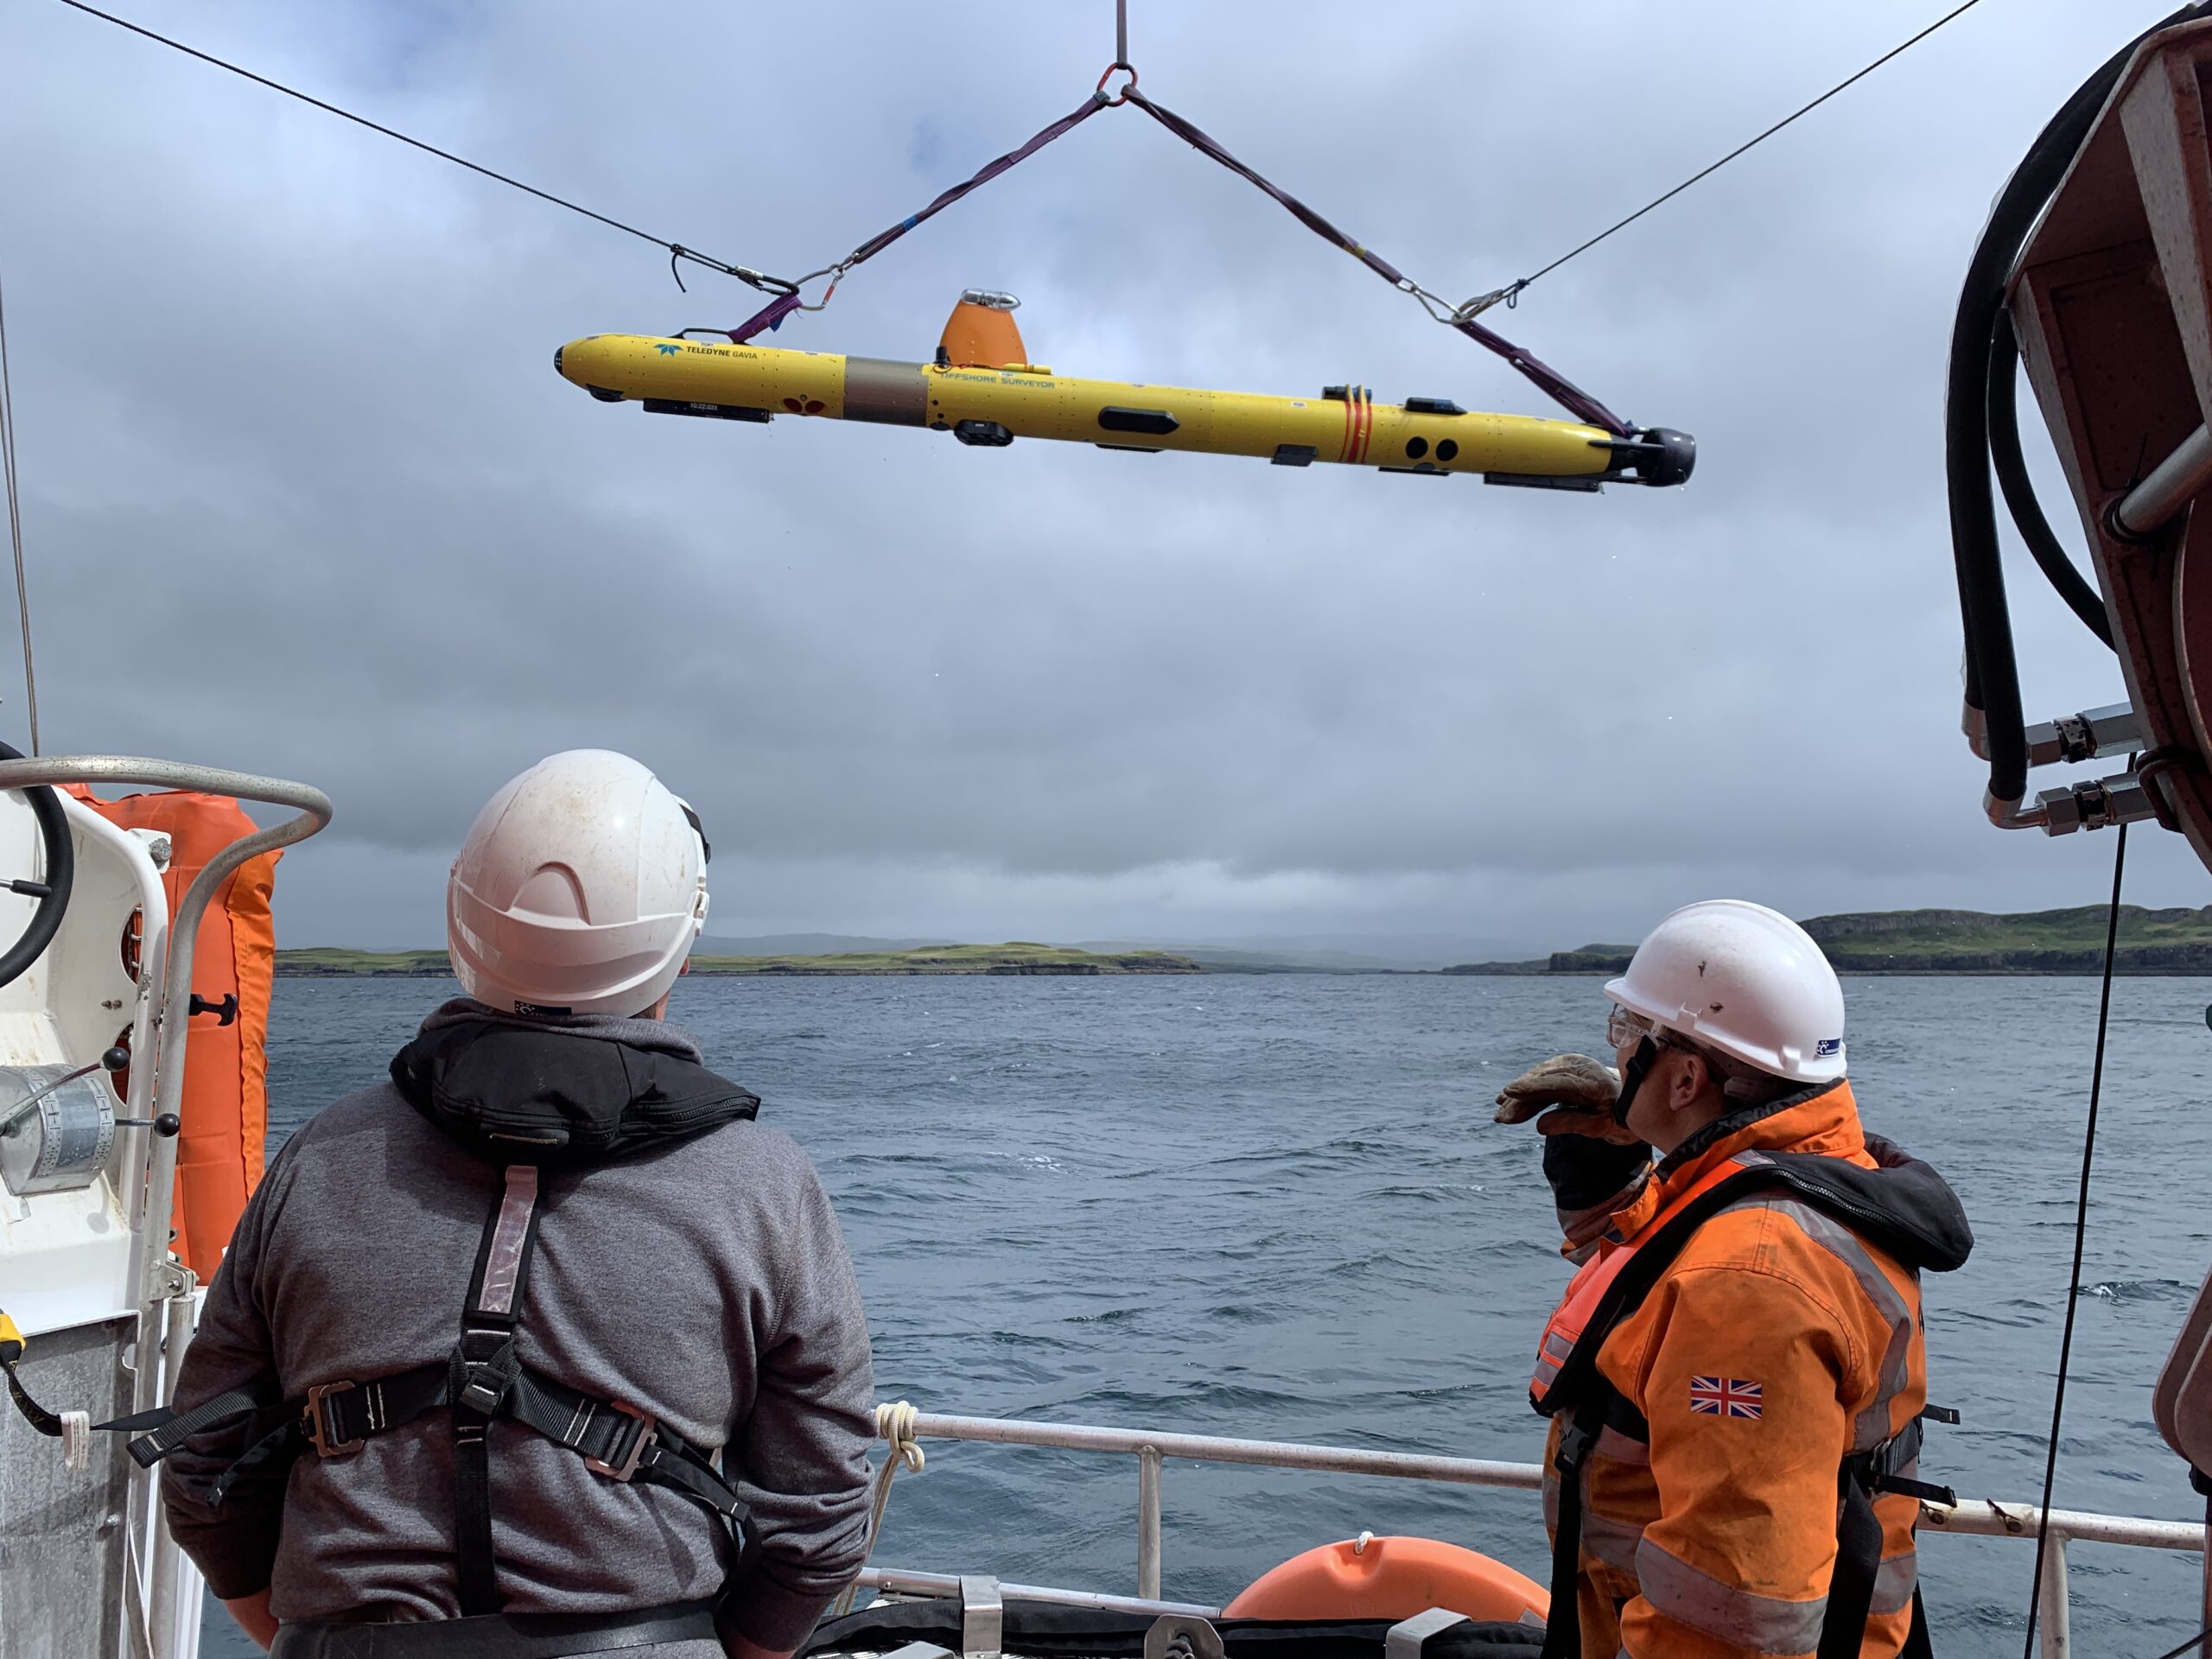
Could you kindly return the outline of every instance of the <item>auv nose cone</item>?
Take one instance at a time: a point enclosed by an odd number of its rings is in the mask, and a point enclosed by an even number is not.
[[[563,362],[565,347],[556,349],[554,357],[554,365],[556,373],[563,373]]]

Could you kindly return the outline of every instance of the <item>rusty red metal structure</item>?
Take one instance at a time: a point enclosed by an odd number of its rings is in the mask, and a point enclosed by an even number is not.
[[[1947,425],[1953,533],[1967,642],[1966,733],[1991,770],[1984,808],[1998,825],[2060,834],[2151,818],[2184,836],[2209,870],[2212,864],[2212,3],[2178,11],[2102,66],[2052,119],[1999,197],[1963,287],[1953,340]],[[2127,701],[2032,726],[2024,721],[1998,539],[1993,474],[2024,540],[2060,596],[2115,653]],[[2208,1281],[2154,1394],[2154,1414],[2165,1440],[2198,1471],[2212,1471],[2212,1279]],[[2037,505],[2021,454],[2015,385],[2022,365],[2056,447],[2089,548],[2090,573],[2074,566]],[[2125,770],[2028,794],[2031,768],[2125,753]]]

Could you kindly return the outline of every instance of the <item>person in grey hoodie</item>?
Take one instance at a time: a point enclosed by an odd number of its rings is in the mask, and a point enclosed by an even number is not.
[[[245,1210],[182,1366],[174,1422],[154,1436],[170,1529],[247,1632],[281,1656],[634,1653],[671,1659],[767,1659],[794,1650],[866,1560],[872,1382],[867,1324],[836,1217],[808,1158],[786,1135],[756,1121],[757,1098],[707,1070],[696,1041],[664,1019],[669,992],[705,918],[707,846],[695,815],[633,760],[582,750],[546,760],[495,795],[469,834],[448,886],[448,945],[467,996],[437,1009],[379,1084],[329,1105],[290,1137]]]

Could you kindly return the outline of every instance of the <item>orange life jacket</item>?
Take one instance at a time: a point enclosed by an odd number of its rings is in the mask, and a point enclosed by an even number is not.
[[[1869,1241],[1910,1270],[1957,1267],[1972,1243],[1955,1198],[1931,1170],[1870,1139],[1858,1157],[1835,1154],[1861,1140],[1848,1085],[1839,1082],[1767,1109],[1768,1135],[1791,1126],[1803,1131],[1833,1118],[1835,1134],[1714,1151],[1706,1168],[1694,1162],[1645,1220],[1624,1238],[1605,1238],[1574,1276],[1547,1325],[1532,1373],[1531,1400],[1537,1411],[1559,1417],[1554,1560],[1546,1659],[1570,1659],[1584,1651],[1579,1589],[1584,1568],[1581,1470],[1617,1413],[1640,1426],[1643,1420],[1599,1361],[1613,1333],[1637,1321],[1652,1293],[1707,1220],[1761,1199],[1790,1202],[1827,1218],[1814,1224]],[[1858,1659],[1873,1637],[1867,1625],[1878,1574],[1885,1565],[1883,1524],[1872,1506],[1878,1492],[1948,1497],[1909,1478],[1918,1452],[1919,1422],[1911,1419],[1884,1441],[1847,1452],[1834,1484],[1821,1481],[1838,1529],[1827,1594],[1805,1605],[1818,1622],[1817,1641],[1788,1600],[1774,1605],[1792,1614],[1794,1636],[1788,1642],[1715,1640],[1713,1651],[1817,1652],[1821,1659]],[[1757,1420],[1766,1410],[1757,1378],[1693,1376],[1688,1409]],[[1915,1595],[1907,1651],[1920,1652],[1925,1629]],[[1590,1523],[1617,1533],[1627,1517],[1607,1516]],[[1616,1646],[1608,1631],[1589,1633],[1609,1656]],[[1636,1547],[1634,1579],[1644,1578],[1643,1548]]]
[[[204,912],[192,971],[193,1014],[187,1040],[173,1220],[175,1253],[205,1282],[213,1276],[247,1198],[263,1173],[267,1110],[265,1039],[276,954],[270,898],[278,853],[272,851],[249,861],[226,880]],[[257,828],[237,801],[187,791],[135,794],[109,802],[77,785],[69,791],[118,827],[156,830],[170,837],[171,854],[162,877],[172,914],[194,879],[226,846]]]
[[[1746,1153],[1719,1162],[1675,1195],[1625,1243],[1605,1238],[1573,1276],[1543,1332],[1530,1384],[1531,1404],[1548,1415],[1547,1402],[1567,1362],[1572,1357],[1598,1310],[1638,1251],[1713,1189],[1772,1160],[1758,1153]]]

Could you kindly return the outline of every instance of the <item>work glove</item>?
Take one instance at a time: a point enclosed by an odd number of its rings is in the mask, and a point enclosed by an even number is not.
[[[1649,1148],[1613,1117],[1621,1078],[1612,1067],[1586,1055],[1557,1055],[1525,1071],[1499,1091],[1495,1121],[1513,1125],[1536,1117],[1538,1132],[1545,1137],[1542,1167],[1561,1212],[1583,1211],[1619,1196],[1649,1162]]]

